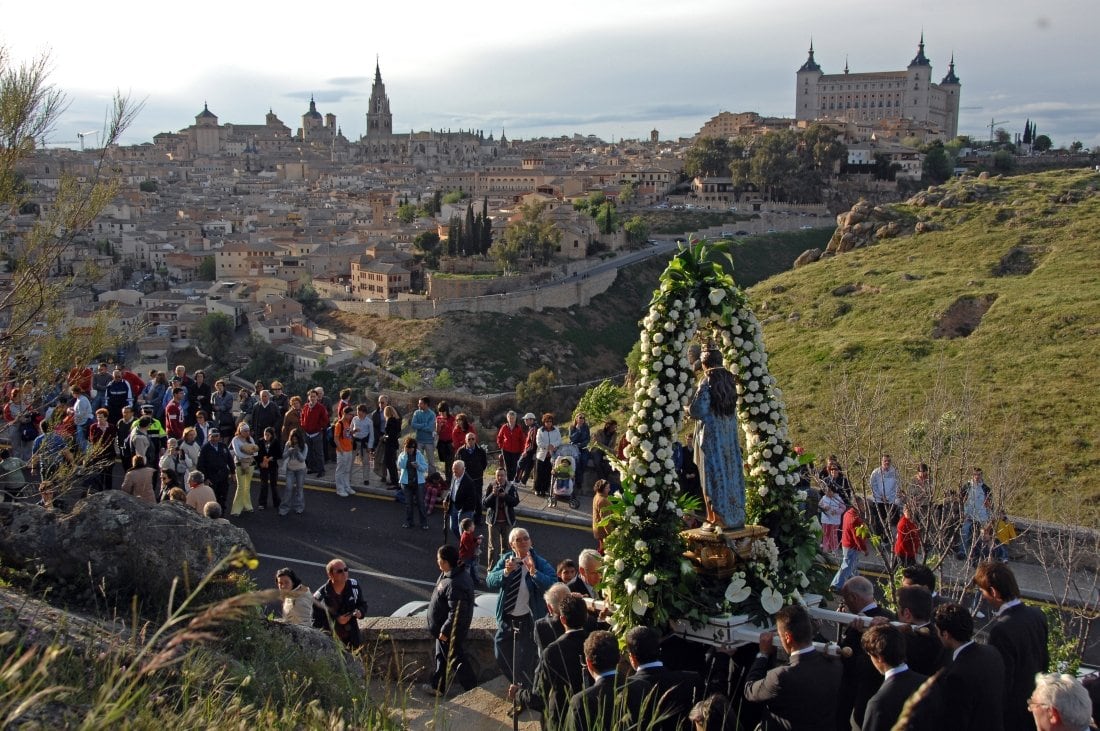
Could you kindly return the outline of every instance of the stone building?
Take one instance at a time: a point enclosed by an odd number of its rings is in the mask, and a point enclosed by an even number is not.
[[[948,72],[938,84],[932,81],[932,64],[925,54],[924,36],[922,32],[917,53],[905,70],[851,73],[846,63],[842,74],[825,74],[815,59],[812,41],[807,60],[796,73],[796,121],[845,120],[860,123],[886,123],[891,120],[906,119],[929,125],[941,137],[949,139],[957,135],[960,91],[961,85],[955,71],[953,55],[949,65]]]

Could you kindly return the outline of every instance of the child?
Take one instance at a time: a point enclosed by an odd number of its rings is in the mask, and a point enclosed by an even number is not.
[[[999,545],[997,548],[998,553],[995,552],[995,557],[1002,562],[1007,562],[1008,558],[1008,544],[1017,539],[1018,535],[1014,524],[1009,521],[1005,512],[1001,510],[998,514],[995,525],[995,537]]]
[[[465,518],[460,523],[459,559],[463,562],[469,571],[475,587],[481,586],[481,582],[478,575],[477,555],[479,555],[482,542],[482,537],[476,534],[476,528],[474,520],[470,518]]]
[[[1006,549],[997,540],[992,522],[983,526],[979,537],[972,547],[969,558],[970,564],[974,566],[981,562],[994,560],[1002,562],[1007,560]]]
[[[568,498],[572,496],[574,484],[573,475],[573,461],[567,456],[563,456],[558,458],[553,471],[553,481],[547,503],[548,507],[555,507],[558,496]]]
[[[896,539],[894,547],[894,552],[903,566],[911,566],[916,564],[916,558],[921,548],[921,541],[920,530],[913,518],[911,508],[907,505],[904,509],[896,529]]]
[[[564,559],[556,566],[556,574],[560,582],[568,585],[572,583],[578,574],[578,568],[576,562],[571,559]]]
[[[819,499],[820,521],[823,531],[821,550],[827,554],[832,554],[839,549],[839,533],[840,525],[846,506],[835,490],[832,484],[825,482],[824,486],[825,494]]]
[[[426,479],[424,487],[425,491],[425,496],[426,514],[431,514],[440,495],[446,492],[447,485],[442,476],[439,472],[432,472]]]

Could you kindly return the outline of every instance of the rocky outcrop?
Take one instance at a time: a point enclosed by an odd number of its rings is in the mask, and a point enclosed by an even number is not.
[[[891,208],[880,206],[872,206],[868,201],[861,199],[847,212],[837,215],[837,228],[827,247],[823,256],[838,254],[871,245],[885,239],[894,238],[913,231],[901,215]]]
[[[798,268],[817,261],[821,258],[823,251],[819,248],[813,248],[805,251],[797,257],[794,263],[794,268]]]
[[[71,513],[56,512],[36,505],[10,502],[0,504],[0,563],[40,576],[40,581],[52,585],[59,600],[74,603],[103,603],[128,605],[132,596],[153,607],[167,604],[174,579],[180,579],[177,599],[237,547],[254,550],[247,532],[223,520],[213,520],[200,516],[188,507],[175,504],[150,505],[116,490],[95,494],[77,503]]]

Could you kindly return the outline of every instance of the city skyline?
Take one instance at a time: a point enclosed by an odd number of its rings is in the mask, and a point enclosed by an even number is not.
[[[903,69],[913,56],[922,30],[936,81],[945,74],[952,54],[962,83],[959,133],[987,138],[991,119],[1010,132],[1021,131],[1027,119],[1061,146],[1080,139],[1087,147],[1100,146],[1100,85],[1085,63],[1090,40],[1078,29],[1097,26],[1100,8],[1067,0],[1053,0],[1040,6],[1015,0],[999,4],[995,17],[984,7],[934,0],[911,10],[860,0],[823,5],[781,0],[759,9],[714,0],[610,2],[588,6],[567,0],[550,8],[457,7],[432,1],[417,4],[415,17],[400,7],[367,7],[340,3],[322,13],[303,12],[301,4],[274,2],[256,8],[198,0],[176,10],[121,0],[106,19],[80,10],[54,24],[39,9],[0,0],[7,27],[0,38],[14,64],[50,51],[53,82],[71,101],[49,141],[72,144],[78,133],[100,128],[111,95],[117,89],[147,103],[123,141],[133,144],[188,126],[206,102],[222,123],[259,124],[270,107],[293,130],[313,96],[321,113],[333,113],[348,140],[362,136],[376,57],[391,100],[395,132],[472,129],[517,138],[594,133],[603,139],[646,138],[655,127],[663,140],[691,135],[719,111],[755,111],[768,116],[794,117],[794,71],[803,63],[812,36],[816,58],[826,73]]]

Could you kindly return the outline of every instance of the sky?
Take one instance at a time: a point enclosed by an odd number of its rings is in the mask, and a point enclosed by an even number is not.
[[[390,101],[395,131],[472,129],[515,138],[593,133],[606,140],[643,138],[656,128],[664,140],[691,135],[719,111],[755,111],[767,116],[794,116],[794,72],[805,61],[810,40],[824,73],[875,71],[904,69],[915,54],[922,30],[935,79],[945,76],[952,53],[961,85],[960,133],[987,139],[991,121],[1015,135],[1029,119],[1059,147],[1080,139],[1087,147],[1100,146],[1100,77],[1087,59],[1095,57],[1094,33],[1100,26],[1100,4],[1094,0],[999,0],[925,0],[917,4],[861,0],[751,0],[559,0],[555,3],[418,0],[407,4],[335,0],[317,6],[297,0],[193,0],[176,4],[115,0],[108,4],[0,0],[0,43],[14,64],[49,53],[52,83],[66,94],[70,104],[48,140],[76,147],[77,134],[100,129],[116,90],[145,105],[122,141],[133,145],[191,125],[206,102],[222,123],[260,124],[269,108],[294,131],[313,96],[321,114],[334,113],[345,136],[354,141],[365,133],[365,116],[377,57]]]

